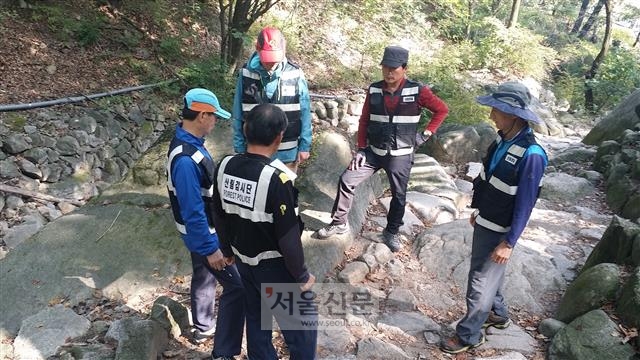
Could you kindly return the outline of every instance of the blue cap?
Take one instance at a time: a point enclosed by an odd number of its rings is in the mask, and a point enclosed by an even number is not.
[[[216,96],[214,93],[206,89],[200,88],[195,88],[190,90],[185,94],[184,99],[185,107],[193,111],[214,113],[218,117],[222,119],[228,119],[232,116],[227,110],[222,109]]]

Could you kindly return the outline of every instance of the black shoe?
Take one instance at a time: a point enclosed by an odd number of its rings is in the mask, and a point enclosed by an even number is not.
[[[212,354],[211,359],[212,360],[233,360],[236,358],[232,357],[225,356],[221,357],[214,357]]]
[[[347,224],[333,224],[333,223],[317,231],[317,237],[321,239],[325,239],[334,235],[337,235],[346,233],[350,230]]]
[[[402,247],[402,245],[399,239],[399,235],[397,234],[392,234],[385,229],[384,228],[383,233],[384,243],[387,245],[392,252],[396,252],[400,250]]]
[[[213,338],[215,333],[215,325],[212,329],[205,331],[200,331],[200,330],[196,328],[192,329],[192,339],[196,344],[200,344],[208,340]]]
[[[440,345],[440,349],[444,352],[451,354],[457,354],[471,349],[476,348],[485,343],[486,339],[485,336],[481,332],[481,337],[478,343],[474,344],[464,344],[457,334],[450,338],[443,340]]]
[[[508,328],[511,323],[511,320],[507,317],[503,317],[499,316],[492,312],[491,312],[486,320],[483,325],[482,328],[493,327],[499,329],[504,329]]]

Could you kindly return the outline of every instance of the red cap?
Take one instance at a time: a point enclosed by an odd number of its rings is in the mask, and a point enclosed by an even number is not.
[[[259,34],[256,43],[256,49],[262,62],[269,63],[281,62],[283,60],[285,55],[286,43],[283,35],[279,29],[272,27],[264,27]]]

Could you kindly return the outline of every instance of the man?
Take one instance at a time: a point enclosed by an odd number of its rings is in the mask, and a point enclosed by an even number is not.
[[[248,150],[244,153],[225,157],[217,170],[214,188],[214,211],[217,229],[223,243],[230,243],[245,287],[247,307],[247,337],[248,357],[253,360],[278,358],[272,343],[271,313],[266,314],[268,321],[261,326],[261,317],[267,294],[261,297],[261,284],[279,283],[294,284],[296,295],[309,290],[315,281],[315,277],[306,268],[301,240],[303,224],[298,214],[297,192],[287,174],[288,169],[282,165],[283,171],[275,167],[283,163],[270,160],[278,149],[287,129],[287,118],[284,111],[272,104],[262,104],[254,107],[247,115],[244,127]],[[308,326],[303,329],[286,329],[283,325],[292,321],[278,313],[274,312],[289,350],[291,359],[310,360],[315,359],[317,328]]]
[[[276,27],[265,27],[257,36],[256,49],[242,69],[238,77],[233,108],[234,149],[236,153],[242,153],[246,151],[247,144],[243,131],[243,124],[249,111],[258,104],[267,103],[274,104],[287,113],[288,125],[275,157],[286,164],[293,172],[297,172],[298,165],[309,158],[312,138],[312,130],[309,91],[303,72],[299,67],[288,60],[286,56],[286,44],[284,36]]]
[[[168,191],[175,222],[183,240],[191,255],[193,272],[191,284],[191,313],[194,326],[193,339],[198,344],[215,335],[212,359],[232,359],[234,355],[240,354],[244,323],[244,295],[243,286],[237,269],[231,260],[233,255],[230,249],[221,248],[215,229],[211,213],[214,169],[215,165],[204,144],[204,137],[213,130],[218,118],[229,119],[231,114],[220,107],[217,97],[210,91],[199,87],[188,91],[184,97],[183,121],[176,126],[176,133],[170,144],[167,163]],[[216,325],[213,324],[216,280],[223,286]]]
[[[547,162],[547,154],[536,141],[528,122],[538,123],[542,122],[529,108],[531,97],[529,90],[521,83],[510,82],[500,85],[493,94],[477,97],[477,103],[492,107],[490,115],[498,130],[498,136],[488,149],[480,175],[474,181],[474,192],[471,207],[477,209],[469,220],[474,229],[471,260],[466,297],[467,313],[456,326],[456,334],[441,344],[441,350],[450,353],[459,353],[480,345],[486,341],[481,329],[491,326],[502,329],[509,326],[510,321],[502,293],[506,266],[515,245],[526,225],[539,194],[541,181]]]
[[[348,167],[341,176],[332,212],[332,221],[329,226],[319,230],[315,236],[322,239],[349,231],[347,219],[356,186],[380,169],[384,169],[388,177],[392,194],[392,198],[387,216],[387,225],[383,232],[384,242],[394,253],[401,248],[398,232],[403,223],[406,199],[406,191],[415,149],[424,143],[437,129],[448,114],[448,106],[426,86],[406,78],[409,51],[399,46],[387,46],[381,61],[383,80],[370,85],[359,121],[357,144],[358,150]],[[418,132],[418,124],[423,108],[430,110],[433,115],[425,130]]]

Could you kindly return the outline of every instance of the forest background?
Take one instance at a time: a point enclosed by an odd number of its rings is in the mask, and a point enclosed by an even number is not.
[[[385,45],[398,44],[411,50],[409,76],[432,86],[453,110],[447,121],[466,124],[482,121],[486,109],[477,105],[473,98],[484,90],[474,86],[469,80],[487,72],[495,79],[532,77],[566,103],[566,110],[591,116],[610,109],[640,85],[640,1],[600,0],[382,0],[351,1],[325,0],[136,0],[74,0],[68,1],[4,0],[0,8],[0,78],[0,103],[23,103],[108,91],[128,86],[162,82],[158,96],[168,96],[173,103],[186,88],[200,86],[215,90],[226,107],[231,104],[235,83],[235,72],[253,49],[256,34],[263,26],[274,25],[283,30],[288,42],[288,57],[303,67],[313,93],[348,93],[361,91],[371,82],[380,79],[379,60]],[[104,107],[127,98],[107,98],[99,102]]]

